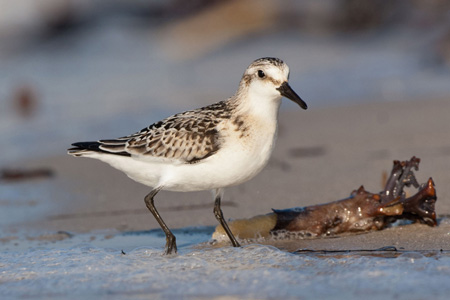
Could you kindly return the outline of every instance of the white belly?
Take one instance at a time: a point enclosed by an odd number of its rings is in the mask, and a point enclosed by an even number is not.
[[[259,173],[266,164],[270,156],[270,151],[265,153],[251,152],[244,151],[240,152],[235,149],[225,149],[199,163],[188,165],[169,166],[170,170],[168,174],[167,178],[163,179],[165,187],[165,189],[176,191],[184,191],[205,190],[236,185],[246,181],[252,178]]]

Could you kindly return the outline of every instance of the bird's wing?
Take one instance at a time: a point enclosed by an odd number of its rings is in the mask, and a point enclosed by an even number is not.
[[[157,158],[173,160],[183,163],[194,163],[199,161],[212,155],[220,149],[220,140],[217,126],[220,120],[211,116],[210,114],[204,114],[200,110],[187,112],[175,115],[159,122],[153,124],[132,135],[116,139],[108,140],[100,140],[98,148],[103,152],[114,154],[122,155],[126,154],[139,157],[143,159],[148,158]]]

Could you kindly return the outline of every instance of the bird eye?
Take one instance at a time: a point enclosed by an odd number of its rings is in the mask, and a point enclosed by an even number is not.
[[[259,71],[256,73],[258,73],[258,77],[260,78],[264,78],[265,77],[265,73],[261,70],[257,70]]]

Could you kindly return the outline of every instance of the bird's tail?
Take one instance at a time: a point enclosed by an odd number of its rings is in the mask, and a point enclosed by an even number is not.
[[[101,143],[92,141],[93,142],[80,142],[74,143],[71,145],[75,147],[73,147],[68,149],[68,154],[70,155],[77,156],[81,156],[94,152],[104,152],[100,148]]]
[[[117,139],[113,140],[106,140],[83,142],[72,143],[73,148],[68,149],[68,154],[75,156],[81,156],[89,154],[97,153],[101,153],[115,155],[128,156],[132,155],[125,150],[126,141],[122,139]]]

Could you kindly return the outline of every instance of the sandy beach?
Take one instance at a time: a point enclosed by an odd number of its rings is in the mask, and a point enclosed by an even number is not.
[[[279,209],[324,203],[344,198],[361,185],[373,193],[382,191],[382,173],[390,171],[393,159],[406,160],[413,156],[421,158],[420,169],[416,174],[420,184],[432,177],[436,185],[438,199],[436,204],[439,226],[434,228],[419,224],[401,226],[373,233],[328,239],[278,241],[269,243],[292,251],[303,248],[316,249],[356,249],[395,246],[413,250],[450,250],[450,223],[447,218],[450,213],[450,158],[449,122],[450,100],[442,99],[417,101],[363,104],[315,109],[313,104],[311,109],[303,111],[294,107],[283,107],[280,113],[280,124],[277,144],[268,166],[254,179],[239,186],[226,189],[222,207],[225,215],[229,219],[247,218],[271,212],[272,208]],[[15,232],[28,231],[36,235],[62,231],[81,233],[109,229],[113,229],[119,232],[130,232],[160,228],[144,205],[143,197],[149,192],[149,188],[134,182],[118,171],[98,161],[70,157],[61,152],[62,155],[11,165],[20,169],[48,168],[54,172],[54,177],[21,183],[11,183],[7,188],[20,189],[29,183],[35,186],[44,185],[48,191],[41,195],[34,195],[34,204],[26,208],[32,215],[23,219],[12,220],[4,228],[4,240]],[[216,226],[216,221],[212,212],[213,204],[210,192],[186,193],[160,192],[155,203],[171,229],[192,226]],[[38,209],[46,203],[51,208],[43,211]]]
[[[270,1],[124,1],[25,0],[8,3],[0,13],[0,135],[2,139],[0,161],[0,299],[223,299],[397,299],[447,299],[450,292],[450,162],[450,29],[448,21],[448,1],[417,1],[406,7],[402,1],[281,1],[276,4]],[[385,230],[320,238],[278,238],[241,240],[242,248],[212,239],[216,225],[211,192],[181,193],[160,191],[154,204],[177,238],[178,254],[163,256],[165,236],[143,201],[151,188],[138,184],[119,171],[99,161],[66,155],[71,143],[124,136],[173,114],[217,102],[232,95],[246,66],[255,59],[269,56],[281,58],[290,68],[289,84],[308,105],[307,111],[284,99],[280,111],[278,140],[268,164],[253,180],[225,190],[222,206],[225,218],[233,220],[268,214],[271,210],[315,205],[343,199],[362,185],[371,193],[380,192],[395,160],[407,161],[413,156],[421,158],[419,170],[413,170],[420,184],[432,177],[437,191],[437,227],[398,221]],[[332,219],[332,225],[340,224],[341,216]],[[414,194],[418,190],[407,188],[405,193]],[[399,204],[386,210],[399,210]]]

